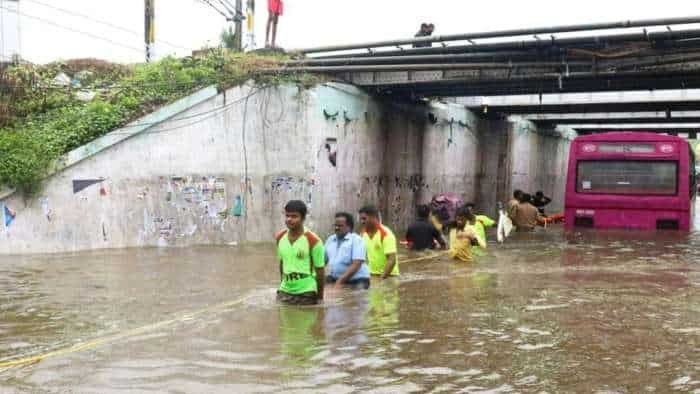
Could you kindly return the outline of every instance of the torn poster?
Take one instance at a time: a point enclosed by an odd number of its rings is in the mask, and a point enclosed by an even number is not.
[[[243,214],[243,205],[242,198],[239,194],[237,197],[236,195],[234,202],[234,206],[232,210],[231,215],[237,217],[241,217]]]
[[[103,179],[90,179],[86,180],[73,180],[73,192],[74,194],[79,192],[83,190],[92,185],[101,183],[105,180]]]

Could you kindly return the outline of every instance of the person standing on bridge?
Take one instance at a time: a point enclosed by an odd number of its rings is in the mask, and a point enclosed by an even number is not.
[[[316,304],[323,300],[324,292],[324,271],[325,263],[323,242],[317,235],[303,226],[307,213],[307,206],[301,201],[294,200],[288,202],[284,209],[287,229],[279,232],[275,236],[277,244],[277,255],[280,262],[280,270],[281,282],[277,295],[278,301],[288,304],[299,305],[309,305]]]
[[[416,38],[427,37],[431,36],[434,31],[434,24],[430,23],[422,23],[420,29],[414,36]],[[422,43],[414,43],[412,48],[423,48],[432,47],[432,42],[424,42]]]
[[[266,29],[266,41],[265,48],[276,48],[277,27],[278,28],[279,17],[283,15],[284,6],[283,5],[283,0],[268,0],[268,12],[269,14]]]
[[[399,270],[397,241],[393,232],[386,226],[380,222],[378,209],[373,206],[365,206],[359,210],[360,220],[363,226],[362,238],[366,245],[368,262],[371,276],[382,279],[386,279],[392,276],[397,276],[400,274]]]

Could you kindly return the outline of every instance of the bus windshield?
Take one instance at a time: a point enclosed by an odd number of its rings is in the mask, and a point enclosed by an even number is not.
[[[588,194],[646,195],[678,195],[678,163],[674,161],[624,161],[602,160],[593,160],[591,161],[579,161],[577,167],[577,193]]]

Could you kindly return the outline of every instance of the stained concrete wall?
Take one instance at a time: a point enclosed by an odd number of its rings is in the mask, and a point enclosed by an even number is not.
[[[7,228],[0,225],[0,254],[55,252],[107,248],[153,246],[178,246],[268,241],[274,232],[283,227],[282,205],[290,199],[303,199],[311,208],[308,225],[324,237],[331,232],[332,213],[341,210],[355,212],[362,204],[377,204],[387,224],[401,233],[413,217],[415,204],[428,202],[434,194],[447,191],[457,192],[464,200],[479,201],[508,188],[508,166],[500,162],[505,151],[524,156],[541,153],[537,136],[517,137],[512,145],[502,134],[510,126],[502,120],[486,127],[471,113],[457,104],[402,104],[378,100],[349,85],[327,84],[307,91],[291,85],[262,89],[247,85],[168,107],[157,122],[141,122],[142,131],[134,133],[139,124],[117,131],[68,155],[68,166],[46,180],[41,196],[27,200],[16,194],[0,199],[16,216]],[[516,184],[542,181],[543,166],[519,165]],[[336,166],[330,162],[327,143],[336,154]],[[95,183],[81,190],[77,189],[91,179]]]
[[[507,201],[511,195],[512,159],[511,145],[513,132],[512,123],[502,120],[480,120],[478,128],[479,132],[478,137],[480,141],[480,163],[478,181],[478,193],[476,199],[478,212],[497,218],[497,201]]]
[[[552,203],[546,208],[549,213],[562,212],[564,206],[565,190],[570,143],[576,135],[573,131],[561,132],[549,129],[539,129],[534,123],[524,120],[511,123],[510,164],[511,180],[510,190],[520,189],[533,194],[540,189],[552,199]]]

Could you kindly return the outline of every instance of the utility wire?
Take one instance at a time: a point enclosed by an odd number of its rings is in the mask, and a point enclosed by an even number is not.
[[[228,19],[229,17],[229,15],[228,15],[218,7],[211,3],[211,1],[207,0],[199,0],[203,3],[207,5],[223,16],[224,18]]]
[[[178,121],[190,119],[197,117],[203,116],[202,118],[185,124],[169,128],[150,131],[146,131],[143,133],[152,134],[157,134],[182,129],[201,123],[222,113],[234,106],[234,105],[244,101],[247,103],[249,99],[257,94],[267,86],[261,86],[242,97],[229,103],[213,109],[196,114],[178,118],[169,119],[168,121]],[[165,122],[145,122],[121,127],[115,130],[116,131],[106,133],[105,135],[129,135],[134,134],[129,132],[120,132],[116,130],[127,128],[146,126],[152,126],[163,123]]]
[[[105,25],[117,30],[125,32],[139,36],[142,36],[142,33],[102,20],[97,19],[85,14],[70,10],[61,8],[36,0],[26,0],[43,6],[66,14],[75,16],[92,21],[93,22]],[[180,45],[163,40],[155,40],[157,41],[175,48],[191,51],[192,48],[185,47]]]
[[[143,53],[143,49],[138,48],[134,47],[91,33],[65,26],[49,20],[39,17],[21,12],[13,10],[0,6],[0,9],[14,13],[28,18],[37,20],[42,22],[77,34],[81,34],[94,39],[110,43],[114,45],[122,47],[139,53]]]
[[[218,0],[219,3],[226,9],[229,14],[235,14],[235,10],[234,12],[235,7],[231,7],[231,5],[228,1]]]

